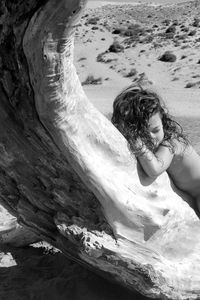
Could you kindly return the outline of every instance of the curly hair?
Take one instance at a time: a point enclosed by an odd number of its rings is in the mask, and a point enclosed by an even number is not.
[[[149,87],[142,87],[140,84],[136,85],[134,84],[123,90],[115,99],[113,105],[113,113],[111,121],[118,129],[124,136],[127,140],[129,144],[131,150],[136,154],[140,152],[142,147],[139,149],[136,148],[135,142],[139,136],[142,142],[147,148],[153,152],[156,151],[155,147],[155,143],[150,134],[148,129],[149,125],[149,119],[155,114],[159,112],[162,120],[164,134],[164,138],[161,144],[167,146],[174,153],[175,149],[175,145],[174,141],[175,139],[187,145],[188,141],[186,137],[180,124],[173,120],[169,114],[167,109],[161,97],[157,93],[156,91]]]

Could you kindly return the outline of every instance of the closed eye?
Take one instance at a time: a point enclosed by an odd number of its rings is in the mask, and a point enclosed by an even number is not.
[[[150,131],[153,133],[158,133],[160,130],[160,128],[154,128],[154,129]]]

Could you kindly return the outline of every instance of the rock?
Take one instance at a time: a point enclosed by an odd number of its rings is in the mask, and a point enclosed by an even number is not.
[[[175,62],[176,60],[176,55],[175,55],[171,52],[169,51],[167,51],[159,57],[159,60],[163,62]]]

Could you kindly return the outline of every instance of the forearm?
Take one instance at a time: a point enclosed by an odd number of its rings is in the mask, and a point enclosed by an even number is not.
[[[147,186],[153,183],[157,177],[151,177],[148,175],[147,174],[143,169],[138,159],[137,162],[137,169],[140,182],[143,186]]]
[[[159,147],[159,149],[155,154],[151,151],[144,145],[143,145],[139,155],[138,154],[137,158],[146,174],[151,177],[154,178],[158,176],[164,172],[169,166],[172,160],[173,155],[171,154],[169,149],[166,147]]]

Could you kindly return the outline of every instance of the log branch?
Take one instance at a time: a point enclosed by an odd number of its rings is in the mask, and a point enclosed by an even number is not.
[[[11,96],[7,87],[8,79],[16,70],[16,66],[6,74],[5,66],[1,83],[1,103],[0,118],[6,130],[1,133],[1,202],[15,215],[23,226],[36,233],[37,237],[43,238],[62,250],[68,256],[98,273],[131,289],[153,298],[172,299],[198,299],[200,295],[199,285],[200,259],[200,222],[194,211],[172,189],[167,174],[163,174],[151,186],[145,187],[141,185],[138,177],[135,159],[128,149],[126,141],[113,125],[89,102],[80,84],[73,62],[73,36],[75,28],[86,2],[85,0],[50,0],[27,8],[29,20],[20,23],[21,30],[13,23],[16,41],[14,45],[16,58],[23,71],[18,71],[17,76],[23,84],[18,95],[14,86]],[[20,99],[17,108],[14,100]],[[24,51],[25,57],[21,57]]]

